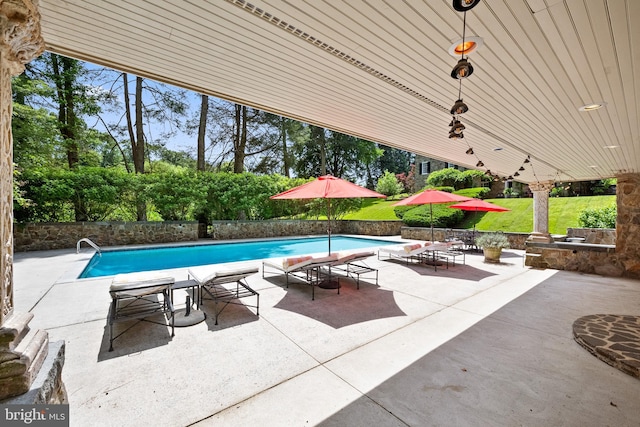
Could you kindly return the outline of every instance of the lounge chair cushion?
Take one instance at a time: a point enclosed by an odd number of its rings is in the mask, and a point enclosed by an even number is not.
[[[258,267],[239,267],[241,268],[215,271],[208,274],[202,274],[202,270],[194,269],[189,269],[188,271],[189,275],[201,285],[213,282],[225,282],[226,278],[233,278],[235,279],[229,281],[236,281],[235,277],[245,277],[251,274],[257,273],[259,271]]]
[[[422,246],[422,244],[416,243],[417,244],[405,245],[404,248],[405,252],[409,253],[416,249],[421,248]]]
[[[312,259],[312,256],[300,256],[302,257],[297,257],[287,258],[283,260],[283,268],[286,269],[292,266]]]
[[[125,297],[129,296],[133,297],[152,294],[161,292],[168,287],[172,285],[175,281],[174,277],[169,276],[165,273],[153,271],[155,272],[146,272],[123,274],[116,275],[113,279],[110,289],[111,296]]]

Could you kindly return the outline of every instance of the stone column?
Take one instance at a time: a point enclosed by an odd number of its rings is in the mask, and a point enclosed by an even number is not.
[[[546,242],[548,243],[552,241],[549,231],[548,222],[549,213],[548,208],[549,196],[548,198],[549,192],[554,186],[554,181],[546,181],[544,182],[529,183],[529,187],[534,196],[534,228],[533,233],[529,236],[528,240],[538,242]]]
[[[616,253],[618,257],[618,261],[622,266],[624,270],[622,274],[628,277],[640,278],[640,174],[632,174],[630,173],[617,176],[617,187],[616,192],[617,208],[616,231]]]
[[[44,49],[44,42],[40,34],[40,17],[37,7],[37,0],[0,0],[0,203],[0,399],[25,393],[29,390],[48,353],[48,336],[45,331],[29,329],[28,324],[33,314],[14,314],[13,297],[13,145],[11,128],[12,106],[11,77],[24,71],[24,65],[42,53]]]

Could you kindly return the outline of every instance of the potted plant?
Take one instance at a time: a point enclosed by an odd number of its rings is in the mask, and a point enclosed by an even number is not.
[[[510,248],[507,236],[501,232],[491,232],[489,233],[484,233],[477,237],[475,241],[476,245],[483,248],[485,262],[492,262],[496,263],[500,262],[500,256],[503,248]]]

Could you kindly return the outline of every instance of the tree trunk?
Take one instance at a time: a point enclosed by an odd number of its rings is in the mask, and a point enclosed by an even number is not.
[[[58,102],[58,126],[65,145],[69,169],[75,169],[79,163],[79,153],[77,139],[77,125],[75,111],[74,88],[74,83],[77,76],[77,72],[74,68],[74,60],[73,59],[51,54],[51,62],[54,80],[56,87]],[[84,202],[80,197],[74,200],[74,215],[77,222],[87,221],[86,208]]]
[[[131,108],[128,84],[128,77],[127,73],[123,73],[125,106],[125,113],[127,122],[127,126],[131,143],[134,166],[135,173],[144,173],[144,135],[142,125],[142,79],[137,76],[136,83],[136,91],[135,110],[136,114],[135,121],[135,133],[131,113]],[[138,221],[147,221],[146,210],[146,204],[144,200],[140,200],[136,202],[136,213]]]
[[[206,127],[208,111],[208,95],[201,95],[201,105],[199,127],[198,133],[197,148],[197,171],[205,171],[205,143]]]
[[[244,166],[245,152],[247,140],[247,106],[235,105],[235,124],[234,147],[234,173],[242,173],[244,170]]]
[[[289,157],[287,144],[286,119],[283,117],[281,117],[281,129],[282,141],[283,163],[283,173],[285,177],[290,178],[290,164],[289,166],[290,161]]]
[[[75,130],[76,124],[76,119],[74,109],[73,87],[74,77],[72,70],[73,63],[73,59],[62,57],[52,53],[52,69],[56,86],[58,102],[58,125],[65,144],[69,169],[74,169],[79,162],[78,145],[76,139],[76,134]]]

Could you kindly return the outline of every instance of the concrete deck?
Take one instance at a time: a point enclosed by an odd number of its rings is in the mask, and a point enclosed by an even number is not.
[[[572,323],[581,316],[600,313],[637,314],[640,306],[640,281],[523,268],[522,251],[504,251],[501,265],[484,264],[481,254],[467,254],[466,263],[446,269],[409,265],[396,261],[370,259],[370,265],[379,268],[379,286],[364,276],[357,291],[353,282],[345,279],[339,296],[335,290],[316,289],[316,301],[311,301],[311,287],[304,285],[284,286],[284,276],[249,276],[248,283],[260,293],[260,318],[243,306],[228,306],[215,327],[212,316],[198,325],[176,329],[174,339],[166,327],[143,322],[114,342],[115,351],[108,352],[109,279],[74,280],[89,256],[72,250],[15,254],[15,311],[32,311],[35,315],[30,327],[48,330],[51,340],[66,340],[66,361],[62,375],[69,395],[71,426],[185,426],[189,425],[270,426],[324,425],[329,426],[487,426],[550,426],[630,426],[639,424],[638,400],[640,381],[598,360],[573,340]],[[177,280],[186,279],[186,269],[170,270]],[[177,306],[185,298],[177,292]],[[212,307],[205,304],[204,310],[212,314]],[[259,265],[259,261],[234,264]]]

